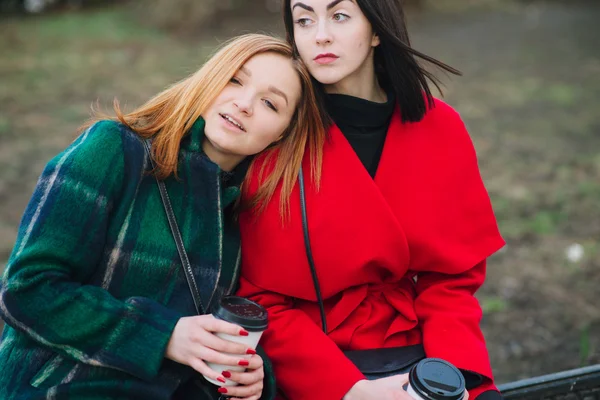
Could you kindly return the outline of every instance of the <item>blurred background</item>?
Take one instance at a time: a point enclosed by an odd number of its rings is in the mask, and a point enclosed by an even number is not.
[[[482,323],[498,383],[600,362],[600,0],[406,0],[414,47],[463,71],[462,78],[443,77],[445,99],[460,112],[471,133],[478,152],[480,165],[507,246],[489,261],[487,282],[477,294],[485,313]],[[0,270],[5,264],[15,240],[18,223],[38,177],[47,161],[75,138],[77,129],[89,116],[90,105],[97,101],[108,111],[115,96],[130,110],[173,82],[196,70],[219,43],[234,35],[256,31],[282,34],[279,0],[143,0],[118,1],[0,0]]]

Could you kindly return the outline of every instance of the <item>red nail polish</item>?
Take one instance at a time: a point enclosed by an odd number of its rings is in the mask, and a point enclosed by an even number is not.
[[[249,361],[247,360],[240,360],[238,363],[238,365],[243,366],[249,366]]]
[[[217,379],[219,382],[226,383],[226,380],[224,378],[220,377],[217,378]]]
[[[256,351],[252,349],[247,349],[246,354],[251,355],[255,355],[256,353]]]
[[[222,374],[225,378],[229,378],[231,377],[231,373],[228,371],[223,371]]]
[[[249,332],[245,330],[241,329],[243,330],[240,330],[239,335],[242,336],[249,336]]]
[[[222,387],[218,389],[218,392],[224,394],[226,394],[228,392],[226,388]]]

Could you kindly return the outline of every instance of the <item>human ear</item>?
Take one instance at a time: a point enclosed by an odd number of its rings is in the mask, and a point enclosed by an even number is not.
[[[378,35],[374,33],[372,38],[371,45],[373,47],[377,47],[381,43]]]

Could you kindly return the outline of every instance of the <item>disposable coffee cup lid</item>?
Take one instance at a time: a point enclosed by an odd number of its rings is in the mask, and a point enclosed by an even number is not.
[[[411,386],[415,392],[425,399],[432,400],[459,400],[463,398],[465,389],[465,381],[461,372],[454,366],[450,363],[444,360],[435,358],[426,358],[413,367],[409,374],[409,381]]]
[[[249,331],[264,331],[267,327],[268,321],[266,309],[257,303],[245,298],[236,296],[227,296],[222,298],[220,302],[213,313],[216,318],[238,325]]]

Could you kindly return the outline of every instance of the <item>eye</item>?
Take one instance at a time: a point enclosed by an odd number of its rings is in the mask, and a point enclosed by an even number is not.
[[[230,79],[230,83],[232,83],[236,85],[241,85],[241,81],[236,77],[233,77]]]
[[[350,19],[350,17],[344,13],[338,12],[333,15],[333,20],[340,22],[346,21],[346,20]]]
[[[309,25],[313,21],[308,18],[300,18],[296,20],[295,23],[301,27],[305,27]]]
[[[263,101],[265,105],[271,109],[276,112],[278,111],[274,104],[270,101],[268,99],[264,99]]]

